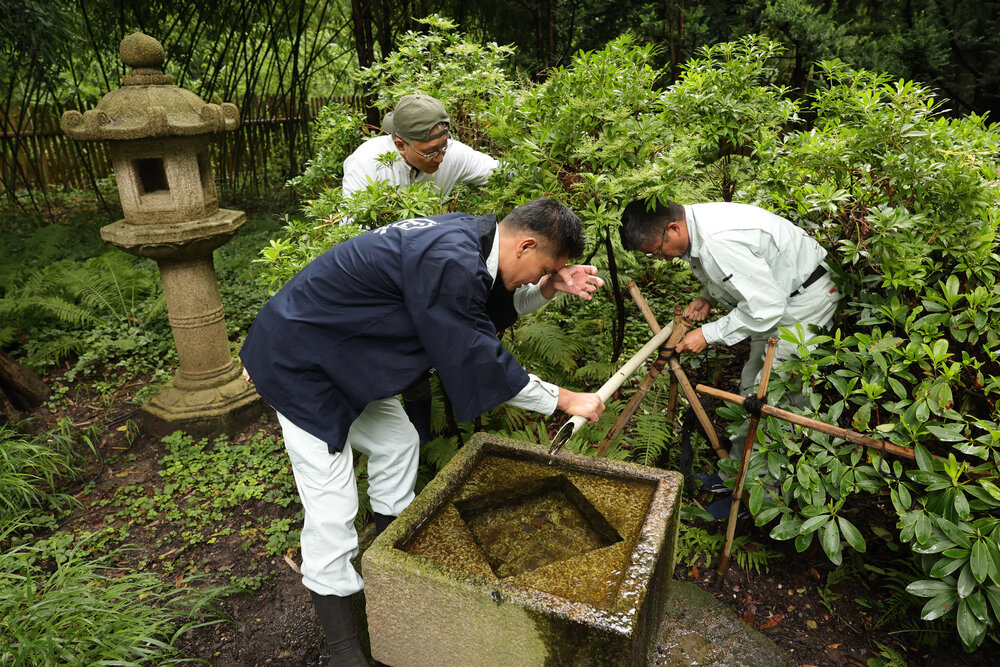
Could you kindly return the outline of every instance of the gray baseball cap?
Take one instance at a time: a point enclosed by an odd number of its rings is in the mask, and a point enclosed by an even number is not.
[[[423,142],[431,141],[448,133],[449,129],[450,119],[443,106],[439,101],[430,96],[422,94],[411,94],[401,98],[393,111],[387,114],[383,120],[382,130],[390,134],[394,132],[399,136],[412,141]],[[433,128],[442,123],[446,125],[445,129],[432,133]]]

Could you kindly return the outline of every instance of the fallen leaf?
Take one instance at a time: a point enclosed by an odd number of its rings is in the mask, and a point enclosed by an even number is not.
[[[776,626],[782,622],[784,618],[784,614],[775,614],[765,621],[759,627],[759,629],[764,629]]]
[[[298,565],[290,558],[285,554],[283,557],[287,565],[297,574],[301,574],[301,571]]]
[[[699,569],[695,564],[691,569],[691,573],[694,579],[698,580],[700,576]]]
[[[813,630],[817,629],[817,624],[813,619],[812,621],[811,619],[806,621],[806,623],[807,627]]]

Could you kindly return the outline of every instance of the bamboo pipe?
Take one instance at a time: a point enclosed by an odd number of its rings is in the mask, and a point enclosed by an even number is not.
[[[673,332],[661,348],[659,355],[647,374],[640,383],[638,388],[611,428],[598,448],[594,456],[603,456],[613,440],[617,438],[628,421],[634,414],[673,353],[673,348],[686,333],[691,322],[682,317],[682,306],[677,306],[674,311]],[[634,288],[634,283],[629,284]]]
[[[721,575],[725,573],[728,567],[732,544],[734,537],[740,502],[742,498],[748,462],[755,439],[760,419],[760,415],[753,415],[750,420],[747,434],[742,452],[736,480],[733,491],[727,526],[726,537],[722,554],[717,572]],[[761,380],[758,387],[757,396],[759,402],[766,397],[767,387],[777,345],[777,338],[771,337],[768,341],[768,346],[761,374]]]
[[[775,407],[767,405],[763,405],[760,412],[766,416],[776,417],[794,424],[814,429],[866,447],[877,449],[883,452],[914,460],[916,456],[912,450],[889,443],[883,440],[874,439],[854,431],[806,417]],[[744,397],[712,387],[699,384],[696,388],[697,392],[727,401],[742,406],[745,401]],[[934,458],[943,458],[938,455]]]
[[[672,323],[657,333],[607,381],[596,392],[603,402],[607,402],[611,396],[640,365],[669,338],[673,331]],[[579,428],[586,422],[586,418],[581,416],[573,416],[558,430],[549,449],[550,454],[558,452]]]

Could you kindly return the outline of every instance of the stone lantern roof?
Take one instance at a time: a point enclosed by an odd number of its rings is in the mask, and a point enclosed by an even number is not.
[[[133,33],[121,41],[120,54],[125,65],[132,68],[130,75],[123,78],[123,86],[106,94],[94,109],[83,113],[73,110],[65,112],[62,117],[62,130],[73,139],[86,141],[105,140],[130,140],[176,136],[202,135],[237,129],[239,122],[239,110],[231,103],[213,104],[205,102],[193,92],[173,85],[171,76],[164,74],[161,69],[165,56],[164,48],[155,38],[141,33]]]

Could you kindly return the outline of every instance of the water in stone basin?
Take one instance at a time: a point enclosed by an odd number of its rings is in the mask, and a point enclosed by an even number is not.
[[[616,477],[497,455],[487,455],[432,517],[398,545],[404,550],[468,572],[607,609],[614,602],[655,490],[655,484],[642,478]]]
[[[556,475],[455,503],[459,513],[496,575],[501,578],[533,570],[558,561],[566,560],[621,541],[621,537],[602,515],[565,475]]]

